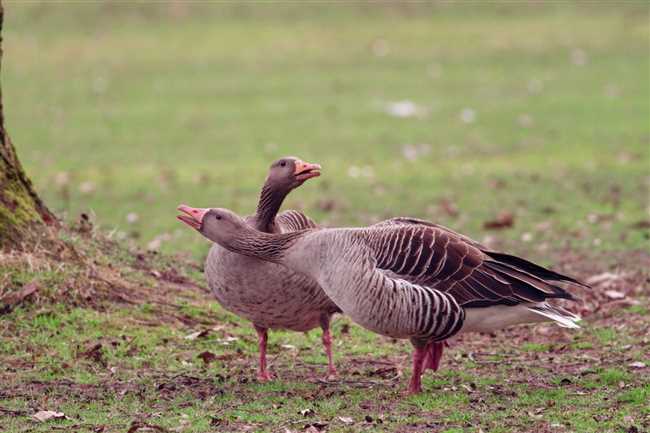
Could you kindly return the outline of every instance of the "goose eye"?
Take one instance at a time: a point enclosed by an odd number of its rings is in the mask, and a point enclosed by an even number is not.
[[[283,160],[280,164],[280,166],[285,167],[286,166],[286,162],[284,161]]]

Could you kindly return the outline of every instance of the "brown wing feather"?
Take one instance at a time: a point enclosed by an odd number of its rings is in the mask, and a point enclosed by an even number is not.
[[[556,272],[519,257],[491,250],[480,243],[445,226],[420,219],[412,217],[395,217],[375,224],[371,227],[393,226],[402,225],[418,225],[436,228],[441,230],[477,248],[496,261],[503,264],[512,266],[519,270],[531,274],[536,277],[546,280],[570,283],[589,288],[589,286],[582,282],[573,278]]]
[[[380,229],[385,241],[377,244],[394,249],[388,255],[386,251],[377,251],[378,267],[396,277],[450,293],[464,307],[481,307],[498,304],[509,305],[532,302],[539,302],[549,298],[560,298],[573,299],[571,294],[553,283],[557,281],[576,283],[573,279],[561,275],[520,258],[499,253],[488,253],[477,243],[446,228],[425,222],[411,223],[412,219],[393,219],[372,227]]]
[[[310,218],[300,211],[292,210],[287,210],[277,215],[274,222],[280,227],[282,232],[287,232],[298,231],[307,229],[318,228],[317,224]]]

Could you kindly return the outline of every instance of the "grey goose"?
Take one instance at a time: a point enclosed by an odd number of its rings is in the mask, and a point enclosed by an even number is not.
[[[328,360],[328,377],[336,374],[332,356],[332,341],[330,331],[331,316],[340,310],[323,291],[315,280],[305,275],[293,272],[280,265],[230,251],[215,243],[211,248],[205,262],[205,274],[209,287],[220,304],[226,309],[252,322],[258,335],[259,355],[258,381],[266,381],[272,378],[267,368],[266,356],[268,329],[285,329],[302,332],[321,326],[323,332],[322,340]],[[248,228],[268,233],[283,233],[316,227],[315,223],[300,211],[291,210],[277,214],[285,198],[292,190],[300,186],[307,180],[320,175],[320,165],[308,163],[294,157],[283,157],[271,165],[260,195],[256,213],[244,219]],[[201,219],[203,210],[199,209],[183,208],[191,218],[180,216],[181,220],[191,226]]]
[[[408,387],[409,394],[421,392],[421,376],[424,368],[436,369],[445,340],[460,332],[490,332],[516,324],[552,321],[564,327],[577,328],[579,317],[559,307],[550,305],[546,300],[554,298],[575,299],[557,283],[584,285],[578,281],[515,256],[487,250],[476,242],[447,228],[420,220],[400,218],[365,228],[309,229],[279,234],[269,234],[253,230],[237,215],[226,209],[203,209],[199,218],[194,218],[193,227],[203,235],[231,251],[285,266],[293,271],[311,276],[337,305],[358,324],[381,335],[409,339],[414,347],[412,375]],[[179,208],[191,219],[194,215],[184,206]]]

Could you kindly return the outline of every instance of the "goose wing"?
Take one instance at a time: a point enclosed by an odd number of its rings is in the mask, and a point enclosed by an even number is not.
[[[405,226],[413,225],[418,226],[431,227],[448,232],[450,234],[458,237],[482,250],[488,249],[478,242],[445,226],[422,219],[411,217],[395,217],[375,224],[371,227]]]
[[[560,298],[573,299],[572,295],[562,288],[556,285],[556,281],[579,284],[576,280],[517,257],[488,251],[476,242],[447,228],[419,220],[414,223],[402,219],[396,222],[375,227],[379,233],[380,242],[372,243],[378,258],[378,267],[391,275],[419,284],[425,285],[451,294],[461,305],[481,307],[492,305],[514,305],[522,303],[539,302],[549,298]]]
[[[317,224],[310,218],[300,211],[292,210],[287,210],[277,215],[275,219],[276,224],[280,227],[282,232],[289,232],[307,229],[317,228]]]

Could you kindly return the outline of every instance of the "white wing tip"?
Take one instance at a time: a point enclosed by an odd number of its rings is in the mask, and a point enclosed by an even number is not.
[[[573,329],[577,329],[581,328],[578,323],[583,319],[579,316],[557,307],[553,307],[547,304],[534,307],[529,307],[530,311],[548,318],[557,323],[560,327]]]

